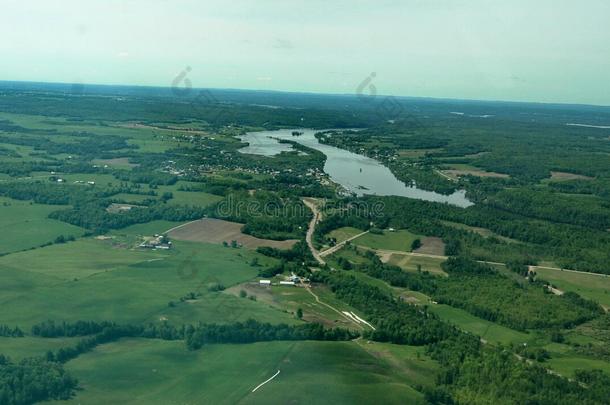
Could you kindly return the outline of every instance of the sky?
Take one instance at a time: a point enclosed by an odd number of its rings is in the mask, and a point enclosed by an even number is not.
[[[284,0],[0,0],[0,80],[169,86],[184,85],[186,77],[194,87],[256,89],[325,93],[353,93],[370,90],[369,83],[380,94],[445,98],[572,103],[610,105],[610,0],[404,0],[400,1]]]

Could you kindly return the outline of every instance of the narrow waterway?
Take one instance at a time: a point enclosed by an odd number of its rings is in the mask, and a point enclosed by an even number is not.
[[[243,153],[271,156],[293,149],[290,144],[278,143],[278,139],[294,141],[325,154],[327,158],[324,169],[333,181],[341,185],[349,191],[361,196],[367,194],[385,196],[392,195],[437,202],[444,202],[461,207],[467,207],[474,204],[466,198],[464,189],[449,195],[445,195],[420,189],[413,185],[406,185],[395,177],[389,169],[377,160],[329,145],[321,144],[314,134],[319,130],[303,129],[281,129],[283,130],[251,132],[239,137],[243,142],[247,142],[248,146],[239,150]],[[292,131],[299,131],[303,135],[293,136]]]

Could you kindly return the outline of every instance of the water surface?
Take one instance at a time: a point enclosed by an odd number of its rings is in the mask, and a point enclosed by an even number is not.
[[[279,139],[294,141],[323,153],[327,156],[324,171],[330,176],[331,180],[341,185],[347,190],[361,196],[366,194],[384,196],[400,196],[428,201],[443,202],[462,207],[473,205],[465,196],[465,190],[459,190],[450,195],[446,195],[420,189],[413,185],[406,185],[395,177],[389,169],[377,160],[329,145],[321,144],[314,134],[320,130],[304,129],[282,129],[282,130],[251,132],[238,138],[250,145],[238,150],[243,153],[271,156],[287,151],[293,150],[292,145],[278,142]],[[303,132],[301,136],[292,136],[293,131]]]

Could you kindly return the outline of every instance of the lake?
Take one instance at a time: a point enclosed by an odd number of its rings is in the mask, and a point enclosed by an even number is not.
[[[283,129],[281,130],[250,132],[237,138],[250,145],[238,150],[243,153],[270,156],[294,150],[290,144],[279,143],[278,139],[295,141],[305,146],[323,152],[327,157],[324,170],[334,182],[339,184],[347,190],[360,196],[367,194],[383,196],[400,196],[422,200],[446,203],[464,208],[474,204],[466,198],[464,190],[459,190],[450,195],[446,195],[420,189],[413,185],[406,185],[395,177],[389,169],[377,160],[329,145],[321,144],[314,135],[321,130],[303,129]],[[301,136],[292,136],[293,131],[303,132]]]

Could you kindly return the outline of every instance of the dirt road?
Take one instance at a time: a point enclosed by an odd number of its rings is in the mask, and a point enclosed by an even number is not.
[[[314,200],[307,198],[303,198],[303,202],[308,208],[312,210],[313,214],[313,218],[310,222],[306,235],[306,241],[313,256],[320,265],[324,265],[326,264],[313,244],[313,236],[316,226],[320,219],[320,213]]]
[[[366,234],[370,231],[365,231],[361,233],[360,233],[345,240],[332,247],[329,248],[319,253],[320,257],[324,257],[333,253],[339,250],[349,242],[360,237],[361,236]]]
[[[361,325],[360,325],[353,319],[345,315],[343,312],[336,308],[324,302],[308,287],[306,287],[306,289],[315,299],[318,303],[325,306],[334,311],[340,315],[345,319],[361,328]]]

